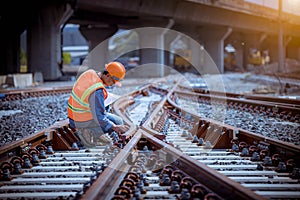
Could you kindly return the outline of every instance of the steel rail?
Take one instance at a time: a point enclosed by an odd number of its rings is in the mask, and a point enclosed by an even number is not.
[[[214,170],[201,163],[197,162],[171,146],[166,144],[152,134],[154,133],[148,133],[141,129],[139,129],[133,138],[126,146],[116,157],[113,162],[111,162],[107,169],[102,173],[95,183],[82,197],[82,199],[99,199],[99,197],[109,197],[111,200],[114,192],[120,185],[121,181],[131,166],[127,161],[133,151],[136,154],[138,142],[143,138],[143,142],[147,141],[149,145],[149,149],[158,149],[167,154],[168,157],[178,158],[176,166],[190,176],[200,183],[204,185],[220,196],[223,199],[265,199],[258,195],[257,195],[251,191],[221,174],[219,174]],[[216,182],[218,182],[217,187]]]
[[[53,133],[59,128],[68,126],[68,120],[65,120],[57,122],[50,126],[31,135],[25,137],[21,139],[0,147],[0,160],[1,162],[9,160],[11,157],[15,156],[19,156],[23,153],[27,151],[31,148],[34,148],[40,144],[50,142],[53,138]]]
[[[212,90],[205,89],[189,88],[185,86],[180,85],[178,88],[179,91],[187,91],[200,94],[212,96],[218,96],[232,98],[248,100],[254,100],[263,104],[268,103],[266,104],[270,104],[279,105],[285,107],[292,107],[299,108],[300,106],[300,100],[295,98],[286,98],[270,96],[262,95],[248,94],[244,94],[229,92],[212,91]]]
[[[269,156],[272,157],[272,164],[267,164],[266,160],[263,160],[264,165],[266,165],[266,170],[279,170],[279,172],[288,172],[289,176],[293,177],[294,181],[290,178],[283,178],[282,183],[289,180],[293,183],[299,182],[299,175],[298,171],[300,164],[300,147],[289,143],[280,141],[267,137],[224,124],[214,120],[202,118],[178,106],[169,96],[168,103],[175,107],[169,109],[173,112],[175,108],[182,113],[189,113],[189,122],[191,117],[199,120],[199,124],[188,129],[194,136],[198,136],[198,138],[206,138],[204,142],[210,141],[211,135],[215,136],[216,142],[212,144],[209,148],[214,149],[223,149],[227,151],[231,149],[232,152],[241,152],[241,146],[237,150],[233,150],[233,144],[241,144],[238,142],[242,141],[244,147],[249,147],[249,151],[252,147],[263,156],[256,160],[262,162],[262,158],[265,159]],[[268,192],[264,191],[266,185],[261,185],[260,189],[258,184],[255,190],[259,194],[268,198],[295,198],[295,195],[299,195],[299,192],[289,192],[288,189],[283,189],[288,186],[283,184],[280,192]],[[288,169],[283,170],[275,165],[280,162],[286,162],[286,165],[293,166],[293,169],[286,170]],[[184,114],[182,115],[172,115],[181,119],[178,121],[184,122]],[[290,190],[296,191],[299,184],[294,186],[290,184]],[[190,138],[185,140],[187,144],[191,145],[192,138]],[[278,180],[274,179],[275,183],[280,182],[279,178]],[[251,184],[243,184],[243,185],[252,187]],[[265,172],[265,176],[267,176],[268,171],[262,171]],[[292,165],[290,165],[290,161],[294,161]],[[183,150],[188,147],[182,146]],[[220,163],[227,163],[221,160]],[[247,182],[247,178],[243,181]],[[268,185],[270,189],[272,186]],[[242,168],[243,164],[239,167]],[[272,165],[276,166],[268,167]],[[276,187],[280,189],[280,186]],[[287,192],[282,192],[283,190]]]
[[[37,88],[18,90],[1,90],[0,93],[0,100],[3,101],[19,100],[28,98],[33,97],[38,97],[50,95],[54,95],[61,94],[70,93],[72,89],[72,87],[66,86],[64,87],[55,87],[41,88]]]
[[[196,161],[190,157],[184,154],[170,145],[165,143],[153,136],[153,133],[143,133],[144,137],[146,137],[148,141],[158,149],[162,149],[173,158],[179,158],[175,160],[178,162],[177,166],[191,176],[201,183],[204,184],[216,193],[225,199],[256,199],[256,200],[260,199],[264,199],[263,197],[256,194],[252,191],[229,179],[225,176],[216,172],[216,171],[207,166],[206,165]]]
[[[211,119],[200,117],[179,106],[173,101],[172,97],[173,93],[190,94],[189,92],[182,92],[177,90],[180,80],[167,89],[157,87],[157,85],[146,85],[130,93],[123,96],[112,105],[113,111],[124,119],[125,124],[129,125],[130,129],[124,134],[120,136],[120,140],[114,144],[119,152],[99,175],[96,179],[91,182],[89,187],[85,188],[76,198],[81,199],[113,198],[116,190],[120,185],[123,179],[141,150],[141,142],[146,143],[150,149],[164,152],[160,154],[168,161],[198,182],[204,185],[223,199],[264,199],[264,196],[256,193],[241,184],[234,181],[210,167],[175,148],[174,144],[166,142],[166,135],[161,131],[168,117],[176,118],[180,118],[181,122],[189,126],[189,130],[195,135],[208,135],[213,132],[207,130],[209,126],[216,130],[220,130],[222,133],[217,141],[213,144],[212,149],[216,148],[231,149],[232,141],[238,140],[247,142],[249,144],[259,141],[269,146],[272,153],[277,153],[283,156],[287,159],[293,158],[297,166],[299,166],[300,147],[279,141],[237,128]],[[10,158],[21,155],[30,149],[35,148],[41,144],[49,144],[58,143],[54,149],[65,151],[70,151],[77,153],[78,149],[72,147],[73,138],[65,134],[66,129],[72,135],[77,130],[71,130],[68,126],[68,121],[64,120],[56,123],[44,130],[8,145],[0,148],[1,162],[8,162]],[[142,124],[136,126],[126,113],[128,108],[135,103],[135,97],[142,96],[146,96],[149,91],[162,94],[162,98],[151,108],[150,113]],[[125,144],[120,148],[119,144]],[[93,152],[93,147],[89,149]],[[189,118],[185,118],[187,114]]]
[[[190,116],[194,118],[199,122],[197,126],[196,130],[198,130],[202,127],[200,126],[205,124],[208,125],[210,124],[217,127],[221,127],[221,129],[224,129],[234,134],[234,137],[242,137],[240,138],[251,143],[255,141],[263,141],[272,144],[272,149],[275,151],[279,152],[283,151],[288,156],[298,158],[298,159],[300,163],[300,146],[295,145],[290,143],[281,141],[268,137],[258,134],[239,128],[231,126],[215,120],[203,117],[200,117],[194,113],[192,113],[184,108],[180,107],[172,100],[172,93],[169,93],[168,99],[168,103],[172,105],[175,108],[179,110],[184,113],[189,113]],[[230,138],[233,139],[235,138]]]
[[[290,104],[280,103],[265,101],[257,100],[259,99],[253,100],[254,99],[235,98],[229,97],[216,95],[200,94],[192,92],[183,91],[179,91],[177,90],[173,93],[176,94],[190,96],[198,96],[199,99],[205,99],[223,102],[228,104],[233,103],[241,104],[244,105],[264,107],[268,110],[268,108],[271,112],[278,113],[286,112],[286,114],[290,113],[295,116],[295,115],[299,115],[300,111],[300,107],[298,107],[300,104]]]

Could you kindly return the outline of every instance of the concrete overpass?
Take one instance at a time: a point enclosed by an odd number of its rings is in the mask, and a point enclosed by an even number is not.
[[[81,32],[89,42],[90,50],[94,49],[98,44],[116,33],[118,29],[131,29],[145,27],[159,27],[172,29],[192,38],[206,49],[216,64],[220,72],[224,72],[223,53],[225,43],[236,44],[240,56],[239,61],[242,66],[246,64],[244,49],[240,44],[257,47],[266,46],[272,50],[271,55],[274,61],[281,61],[286,57],[294,58],[300,60],[300,16],[284,13],[280,13],[274,9],[263,7],[240,0],[229,1],[223,0],[128,0],[46,0],[42,1],[34,0],[17,2],[13,1],[1,4],[0,25],[1,29],[0,38],[1,53],[0,74],[14,73],[19,72],[20,62],[18,58],[20,54],[20,36],[26,29],[27,33],[27,50],[28,68],[30,72],[41,71],[46,80],[54,80],[60,76],[61,56],[61,32],[65,24],[70,23],[79,24]],[[148,37],[140,43],[141,48],[150,46],[159,49],[165,49],[176,36],[170,32],[168,39],[162,40],[160,31],[150,33],[140,33],[140,37]],[[149,49],[142,50],[141,59],[142,64],[155,63],[167,64],[168,62],[161,54]],[[102,65],[109,61],[104,48],[97,51],[98,59],[97,65]],[[191,45],[193,52],[193,58],[199,57],[199,47]],[[193,61],[197,64],[199,60]]]

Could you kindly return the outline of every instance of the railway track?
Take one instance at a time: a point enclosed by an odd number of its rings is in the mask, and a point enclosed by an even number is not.
[[[229,97],[221,95],[216,95],[200,94],[188,91],[175,90],[170,96],[170,102],[171,102],[187,112],[193,113],[201,117],[208,118],[223,122],[230,125],[266,136],[298,145],[300,144],[300,108],[291,103],[284,103],[277,99],[277,101],[269,102]]]
[[[4,91],[0,91],[1,97],[0,95],[0,100],[3,101],[9,101],[20,100],[32,97],[37,97],[53,95],[66,94],[71,92],[72,88],[73,87],[64,86],[66,87],[58,87],[40,88],[36,88],[20,90]]]
[[[111,144],[104,145],[95,143],[95,147],[89,148],[82,147],[75,130],[69,129],[67,121],[60,121],[37,133],[0,148],[1,164],[0,199],[193,199],[300,199],[300,193],[300,147],[294,142],[283,141],[278,138],[271,138],[266,135],[222,122],[217,118],[200,116],[198,111],[199,105],[195,106],[193,102],[209,101],[209,96],[188,91],[183,92],[179,82],[173,81],[144,85],[117,100],[112,106],[113,112],[121,116],[130,127],[129,131],[122,135],[112,134],[107,136],[111,138]],[[256,106],[266,108],[265,110],[255,109],[255,102],[250,100],[240,102],[236,99],[226,99],[226,105],[233,109],[245,112],[249,111],[264,114],[268,118],[281,113],[290,113],[289,117],[281,117],[291,123],[299,124],[297,116],[297,107],[281,104],[277,106],[274,114],[274,104],[267,103],[263,107],[261,102]],[[219,97],[212,97],[217,102],[225,102]],[[269,115],[268,108],[273,112]]]
[[[196,88],[179,85],[178,90],[184,91],[193,92],[206,95],[214,95],[226,97],[235,98],[243,100],[254,100],[257,102],[255,103],[260,103],[264,104],[266,103],[276,105],[299,108],[300,106],[300,100],[296,98],[281,98],[263,95],[245,94],[241,94],[229,92],[223,93],[225,92],[215,91],[211,91],[207,89]]]

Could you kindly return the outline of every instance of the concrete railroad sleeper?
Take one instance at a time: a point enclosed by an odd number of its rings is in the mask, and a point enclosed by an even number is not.
[[[51,199],[55,198],[72,199],[96,199],[103,195],[111,199],[134,198],[152,199],[159,198],[176,199],[201,198],[228,199],[266,199],[287,198],[296,199],[300,197],[299,146],[265,137],[245,130],[196,115],[175,103],[174,94],[179,94],[177,81],[161,87],[149,85],[144,86],[126,96],[123,96],[113,104],[113,111],[124,119],[124,122],[130,126],[130,130],[123,135],[111,134],[105,134],[112,140],[110,144],[97,144],[89,148],[83,147],[76,136],[77,132],[69,127],[67,121],[58,122],[46,129],[29,137],[0,148],[1,164],[0,199]],[[286,167],[279,168],[278,163]]]

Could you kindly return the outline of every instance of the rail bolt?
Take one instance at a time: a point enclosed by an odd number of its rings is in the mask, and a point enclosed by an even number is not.
[[[284,162],[279,162],[278,166],[277,167],[276,172],[286,172],[287,170],[287,168]]]
[[[192,138],[192,143],[198,143],[199,141],[198,137],[196,136],[198,135],[194,135],[193,140]]]
[[[134,180],[128,178],[124,178],[126,179],[123,179],[120,185],[121,186],[125,186],[129,188],[133,191],[135,188],[135,184]]]
[[[10,162],[13,164],[13,169],[12,174],[22,174],[24,173],[24,169],[23,171],[22,168],[23,163],[24,163],[22,158],[16,156],[12,158]]]
[[[133,167],[132,165],[129,171],[131,172],[138,173],[142,173],[142,171],[141,167],[137,165],[133,165]]]
[[[241,154],[242,158],[244,156],[249,156],[250,155],[249,152],[248,148],[244,147],[242,150]]]
[[[296,165],[294,159],[291,159],[287,160],[286,164],[287,170],[287,172],[291,173]]]
[[[239,143],[239,151],[241,151],[245,148],[249,146],[248,145],[247,143],[242,141],[242,142]]]
[[[159,183],[160,186],[170,186],[171,184],[171,180],[168,174],[163,174],[161,179]]]
[[[266,166],[272,166],[272,161],[271,157],[267,156],[266,155],[263,161],[263,165]]]
[[[264,149],[260,151],[260,158],[263,159],[267,156],[269,155],[269,151]]]
[[[39,144],[36,148],[39,152],[40,153],[39,156],[40,159],[45,159],[49,156],[46,155],[47,147],[45,145],[41,144]]]
[[[46,154],[54,154],[54,151],[51,145],[47,146]]]
[[[192,187],[191,192],[192,198],[199,199],[203,199],[206,194],[208,193],[206,189],[203,185],[199,184],[196,184]]]
[[[165,174],[166,174],[170,177],[171,177],[173,170],[174,172],[174,167],[170,166],[172,165],[168,165],[164,167],[161,173],[160,178],[162,178],[162,175]]]
[[[148,167],[152,167],[155,163],[158,157],[156,154],[151,154],[147,161],[146,167],[147,166]]]
[[[239,146],[235,143],[233,143],[232,146],[232,151],[238,152],[239,150]]]
[[[260,157],[258,153],[257,152],[253,152],[251,159],[251,161],[260,161]]]
[[[115,193],[115,195],[120,195],[125,196],[125,198],[131,199],[131,195],[132,197],[131,193],[132,193],[130,189],[128,187],[124,186],[120,186],[119,189],[118,187]]]
[[[189,200],[191,196],[191,194],[190,194],[188,189],[184,188],[183,188],[180,195],[180,199],[183,200]]]
[[[293,179],[300,179],[300,168],[294,168],[292,172],[290,177]]]
[[[32,157],[32,163],[34,166],[39,165],[40,161],[38,155],[39,157],[40,153],[37,149],[33,148],[34,149],[30,149],[28,152]]]
[[[152,172],[156,173],[161,171],[165,165],[165,161],[161,159],[157,160],[157,161],[154,166]]]
[[[179,193],[180,193],[180,187],[177,181],[172,181],[171,184],[171,186],[168,190],[169,193],[173,194],[176,193],[174,194]]]
[[[192,188],[193,184],[194,184],[192,179],[190,178],[192,177],[186,177],[182,178],[182,179],[180,183],[180,187],[181,189],[185,188],[189,190]]]
[[[32,162],[31,164],[32,158],[32,156],[28,153],[26,152],[22,154],[21,158],[23,159],[24,163],[23,164],[23,168],[32,168]]]
[[[202,146],[204,143],[204,139],[202,138],[200,138],[197,144],[198,146]]]
[[[179,170],[176,170],[172,172],[171,178],[173,181],[177,181],[178,183],[182,181],[181,180],[183,177],[183,172]]]
[[[138,182],[139,176],[137,173],[132,172],[128,172],[125,177],[126,178],[133,180],[136,182]]]
[[[5,181],[9,181],[13,179],[13,176],[12,178],[11,174],[13,170],[13,165],[11,163],[7,162],[3,162],[0,167],[2,171],[2,176],[1,180]]]
[[[279,154],[274,154],[272,157],[272,162],[274,166],[278,166],[279,162],[282,160]]]
[[[255,152],[257,151],[257,147],[255,145],[251,145],[249,148],[249,154],[251,155]]]

